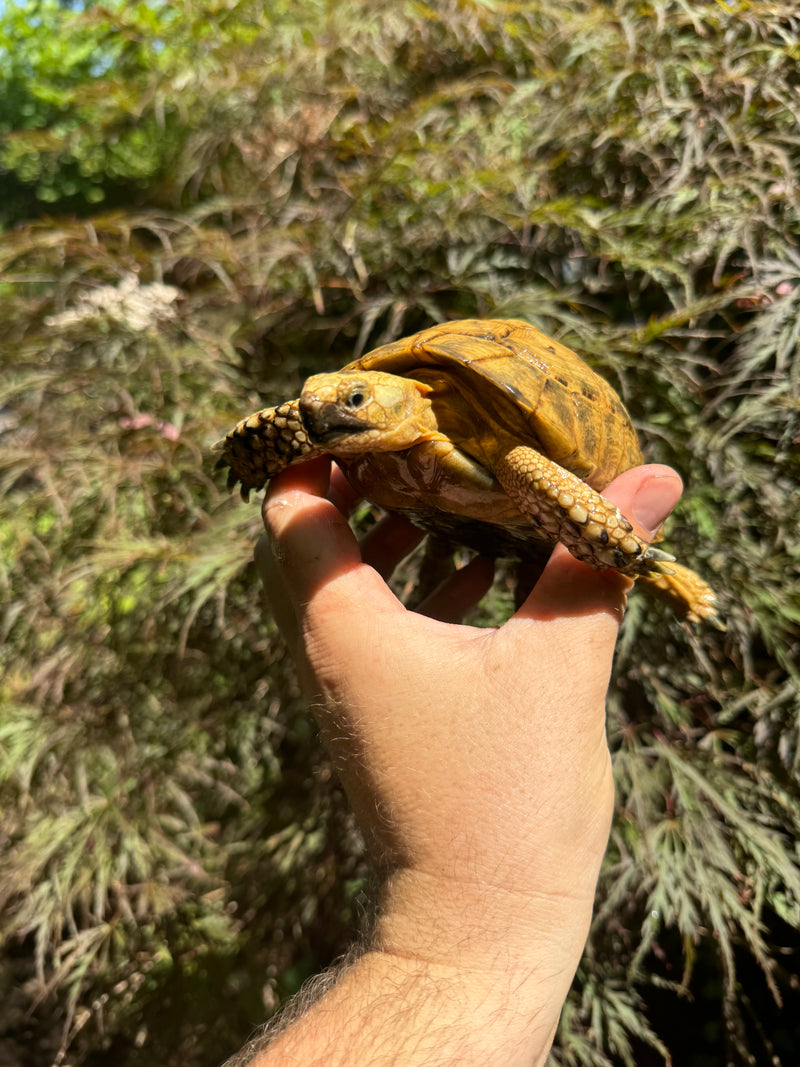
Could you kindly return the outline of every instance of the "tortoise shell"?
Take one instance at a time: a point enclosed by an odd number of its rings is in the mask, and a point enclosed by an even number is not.
[[[433,386],[433,402],[439,429],[482,468],[484,478],[448,463],[426,464],[417,450],[365,453],[354,457],[336,456],[357,492],[388,510],[403,512],[424,529],[489,555],[538,560],[552,545],[518,508],[491,474],[493,455],[510,441],[531,446],[599,491],[619,474],[643,461],[633,422],[613,388],[572,351],[525,322],[514,320],[464,320],[444,323],[378,348],[343,368],[341,372],[380,371],[414,379]]]
[[[598,490],[604,488],[615,476],[642,462],[642,455],[631,419],[614,389],[571,350],[521,320],[465,320],[444,323],[376,349],[341,369],[345,372],[381,371],[425,381],[446,376],[453,390],[452,397],[440,389],[437,402],[441,412],[440,426],[447,423],[447,405],[455,403],[455,394],[460,394],[493,432],[530,444]],[[478,423],[460,426],[459,446],[471,454],[482,451],[476,435]]]

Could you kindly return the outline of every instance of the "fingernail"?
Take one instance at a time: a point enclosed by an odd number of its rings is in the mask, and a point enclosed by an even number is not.
[[[682,486],[681,479],[673,475],[653,475],[642,483],[632,503],[632,518],[652,535],[657,531],[674,507],[680,497]]]
[[[262,505],[262,516],[268,538],[273,546],[281,535],[288,520],[296,508],[298,501],[296,492],[290,488],[285,491],[272,491],[267,494]]]

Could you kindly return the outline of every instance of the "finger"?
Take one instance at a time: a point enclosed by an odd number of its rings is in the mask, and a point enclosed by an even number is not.
[[[390,514],[381,519],[361,540],[360,545],[363,562],[373,567],[383,578],[388,578],[400,562],[416,548],[425,535],[423,531],[419,529],[402,516],[395,514]]]
[[[324,458],[291,467],[272,480],[262,508],[262,515],[272,554],[291,602],[297,607],[309,600],[321,583],[344,571],[361,565],[359,547],[345,517],[327,497],[330,485],[330,461]],[[275,575],[263,553],[255,561],[266,578]]]
[[[612,570],[598,571],[574,559],[563,546],[557,546],[539,581],[518,614],[522,617],[551,618],[555,616],[581,616],[607,613],[619,624],[621,620],[627,594],[632,584],[632,580]],[[661,464],[638,467],[626,472],[612,482],[603,492],[629,519],[638,535],[650,541],[678,501],[682,490],[681,480],[675,471]]]
[[[297,654],[300,638],[299,622],[290,591],[280,545],[273,536],[273,524],[267,516],[267,498],[280,498],[282,494],[303,493],[315,498],[321,497],[328,491],[331,465],[325,457],[308,463],[290,467],[282,474],[272,479],[262,509],[266,531],[257,541],[254,552],[254,562],[262,584],[263,601],[273,616],[288,645]],[[273,510],[271,518],[276,519],[279,512]]]
[[[285,605],[279,608],[291,634],[299,634],[297,651],[313,647],[331,647],[361,624],[369,631],[373,617],[387,612],[392,615],[406,614],[403,607],[376,571],[362,563],[359,545],[345,517],[327,498],[329,462],[323,459],[291,467],[273,480],[263,506],[264,523],[269,539],[272,562],[261,553],[256,561],[266,581],[274,581],[277,570],[276,597],[284,600],[293,613],[293,620]]]
[[[611,498],[630,520],[637,534],[649,540],[654,538],[665,521],[679,501],[683,491],[683,483],[678,473],[668,466],[651,464],[637,468],[620,476],[609,487],[612,493]],[[626,510],[617,499],[616,494],[627,492],[636,484],[637,477],[644,477],[642,481],[635,490],[630,508]]]
[[[265,532],[257,541],[254,551],[254,562],[262,584],[262,601],[274,619],[284,639],[293,652],[297,651],[300,636],[299,623],[281,568],[273,553],[269,538]]]
[[[494,561],[479,555],[473,559],[465,566],[451,574],[438,588],[421,602],[415,609],[417,613],[442,622],[453,623],[460,622],[469,611],[473,609],[492,586],[494,575]]]
[[[329,500],[345,515],[350,515],[360,498],[349,482],[345,474],[337,464],[333,463],[331,469],[329,490],[327,495]]]

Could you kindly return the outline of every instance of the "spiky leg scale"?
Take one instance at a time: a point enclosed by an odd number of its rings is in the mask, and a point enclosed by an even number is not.
[[[262,409],[238,423],[218,446],[221,454],[216,468],[228,468],[228,488],[241,482],[241,495],[246,501],[251,490],[260,490],[269,480],[296,460],[310,458],[321,453],[320,449],[310,442],[300,417],[298,400],[293,400],[272,408]]]

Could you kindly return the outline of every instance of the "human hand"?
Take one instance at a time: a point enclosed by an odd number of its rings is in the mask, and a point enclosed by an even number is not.
[[[270,605],[297,662],[314,711],[373,854],[390,873],[377,936],[381,947],[405,956],[489,968],[540,961],[563,976],[557,984],[560,1007],[584,943],[613,807],[613,785],[605,732],[605,698],[616,637],[630,581],[613,571],[595,572],[558,547],[523,607],[500,628],[480,629],[447,622],[480,596],[492,579],[488,561],[475,561],[425,606],[437,619],[405,609],[383,581],[419,536],[395,517],[358,545],[343,515],[326,497],[343,493],[341,478],[332,483],[326,459],[292,467],[273,481],[263,512],[269,537],[258,544],[256,559]],[[650,466],[627,471],[603,492],[631,519],[637,532],[649,539],[680,497],[681,481],[668,467]]]

